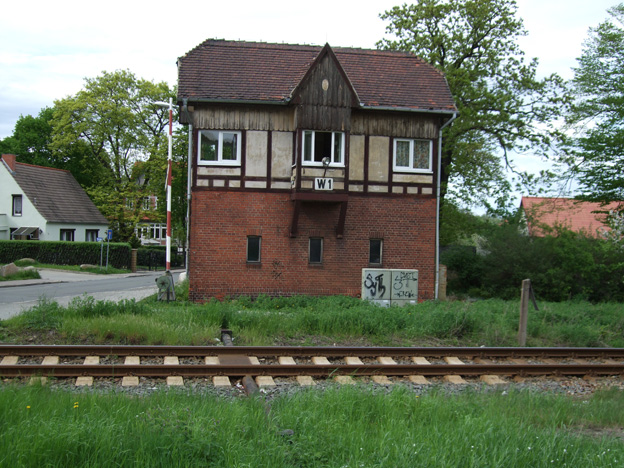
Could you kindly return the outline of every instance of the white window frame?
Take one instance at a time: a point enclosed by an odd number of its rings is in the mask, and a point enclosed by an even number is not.
[[[20,193],[16,195],[12,195],[12,216],[17,217],[21,217],[23,214],[23,197]]]
[[[311,155],[314,156],[315,148],[315,137],[316,133],[331,133],[332,136],[331,141],[331,151],[329,167],[345,167],[345,132],[328,131],[302,130],[301,156],[302,166],[319,167],[324,167],[323,162],[321,161],[305,161],[306,139],[306,134],[312,134],[312,140]],[[339,161],[335,161],[336,158],[334,152],[335,144],[335,140],[338,135],[341,139]]]
[[[393,144],[393,171],[396,172],[425,173],[433,173],[433,140],[400,138],[395,138]],[[423,142],[427,142],[429,146],[428,168],[414,168],[414,141]],[[401,166],[397,165],[397,144],[400,142],[407,142],[410,144],[409,149],[409,166]]]
[[[241,164],[242,132],[238,131],[224,130],[210,130],[207,129],[198,131],[197,152],[197,164],[205,166],[240,166]],[[207,132],[209,132],[218,134],[218,139],[217,160],[213,161],[202,160],[201,157],[202,156],[201,151],[202,135]],[[222,150],[223,148],[223,138],[224,134],[231,134],[236,135],[237,144],[236,147],[236,160],[223,160]]]

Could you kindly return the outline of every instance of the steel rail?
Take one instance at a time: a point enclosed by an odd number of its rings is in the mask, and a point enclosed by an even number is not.
[[[340,364],[318,365],[307,364],[295,365],[262,364],[258,365],[155,365],[150,364],[132,365],[115,365],[101,364],[95,365],[73,364],[52,365],[32,364],[17,364],[13,365],[0,365],[0,376],[5,377],[45,376],[66,377],[92,376],[97,377],[116,377],[131,376],[154,377],[180,376],[187,377],[203,377],[227,375],[231,377],[256,376],[291,377],[305,375],[320,377],[329,377],[337,375],[366,376],[382,375],[391,376],[405,376],[414,375],[433,376],[456,375],[466,376],[493,375],[543,376],[550,375],[593,376],[616,375],[624,374],[624,364],[462,364],[434,364],[430,365],[414,364],[372,364],[356,365]]]
[[[142,345],[136,346],[116,345],[26,345],[0,344],[0,356],[44,356],[48,355],[67,356],[89,356],[93,355],[104,356],[177,356],[181,357],[200,356],[236,355],[266,357],[290,356],[295,357],[309,357],[314,356],[337,357],[353,356],[362,357],[378,357],[382,356],[403,357],[415,356],[432,357],[454,356],[458,357],[503,358],[525,358],[529,357],[540,358],[554,357],[565,358],[624,358],[624,348],[555,348],[497,347],[347,347],[327,346],[323,347],[287,346],[229,346],[160,346]]]

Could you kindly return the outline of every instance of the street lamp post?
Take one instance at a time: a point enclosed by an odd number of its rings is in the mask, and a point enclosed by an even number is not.
[[[170,272],[171,240],[171,192],[172,170],[172,133],[173,113],[172,98],[170,97],[168,103],[159,101],[155,102],[155,104],[163,107],[168,107],[169,111],[169,122],[168,145],[168,162],[166,183],[167,205],[167,221],[166,244],[166,270]]]

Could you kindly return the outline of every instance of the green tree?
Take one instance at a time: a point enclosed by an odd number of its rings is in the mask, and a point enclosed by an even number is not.
[[[569,163],[573,173],[578,181],[583,198],[594,201],[605,202],[624,200],[624,28],[624,3],[608,9],[610,18],[595,28],[589,28],[589,36],[585,41],[582,54],[578,61],[578,68],[574,69],[573,87],[574,101],[568,116],[568,124],[576,131],[568,149]]]
[[[52,127],[51,122],[56,108],[44,107],[35,118],[30,115],[20,116],[15,125],[13,134],[0,142],[0,152],[18,155],[19,162],[41,166],[69,170],[79,183],[84,187],[89,187],[100,178],[102,167],[89,161],[87,148],[83,141],[79,141],[58,151],[52,151],[50,145],[52,138]]]
[[[89,163],[103,168],[99,178],[87,191],[102,213],[112,221],[116,240],[128,240],[132,235],[138,220],[145,216],[142,202],[145,196],[150,195],[151,180],[160,180],[164,188],[167,152],[168,110],[153,103],[157,101],[165,101],[176,95],[165,82],[157,83],[137,78],[129,71],[117,71],[112,73],[106,72],[94,79],[86,79],[84,88],[75,95],[56,102],[52,122],[52,139],[51,148],[55,151],[63,151],[76,145],[85,145],[88,150]]]
[[[455,198],[469,205],[483,205],[492,209],[486,198],[496,199],[499,207],[505,205],[511,187],[506,173],[509,168],[514,171],[526,182],[531,182],[531,176],[516,171],[510,157],[512,151],[520,153],[530,150],[545,156],[554,143],[553,138],[557,133],[553,125],[566,98],[563,80],[555,74],[540,80],[536,77],[537,59],[526,62],[517,40],[526,33],[521,19],[516,17],[516,0],[419,0],[418,4],[398,6],[382,14],[382,19],[389,21],[387,32],[394,35],[395,40],[385,39],[378,43],[379,47],[412,52],[444,72],[459,112],[459,117],[443,135],[442,164],[446,170],[442,175],[442,197],[446,196],[449,182],[455,187],[452,192]]]

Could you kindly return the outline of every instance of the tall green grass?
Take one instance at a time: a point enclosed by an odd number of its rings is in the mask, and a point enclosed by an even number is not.
[[[179,300],[173,303],[157,302],[153,299],[139,302],[127,301],[117,304],[85,297],[77,299],[66,308],[46,300],[31,310],[0,324],[10,331],[55,329],[68,339],[145,344],[206,344],[218,339],[222,327],[233,329],[236,344],[257,345],[285,344],[332,344],[336,342],[348,342],[378,345],[417,345],[516,346],[519,317],[519,302],[493,299],[474,302],[426,302],[414,306],[382,308],[358,299],[338,296],[317,298],[301,296],[275,299],[261,297],[254,301],[249,298],[193,304]],[[584,302],[540,303],[540,310],[529,313],[527,342],[529,346],[624,347],[624,317],[622,304],[592,304]]]
[[[180,392],[159,392],[148,397],[138,398],[121,393],[97,394],[54,391],[41,387],[5,386],[0,388],[0,465],[13,468],[36,466],[114,467],[137,466],[162,467],[421,467],[619,467],[624,461],[624,445],[621,438],[624,425],[624,399],[621,391],[600,392],[587,400],[576,400],[559,396],[517,392],[488,394],[470,393],[455,396],[433,392],[419,397],[404,387],[399,387],[387,394],[381,394],[368,387],[330,388],[323,391],[303,391],[266,400],[259,398],[229,399],[206,395],[191,396]]]

